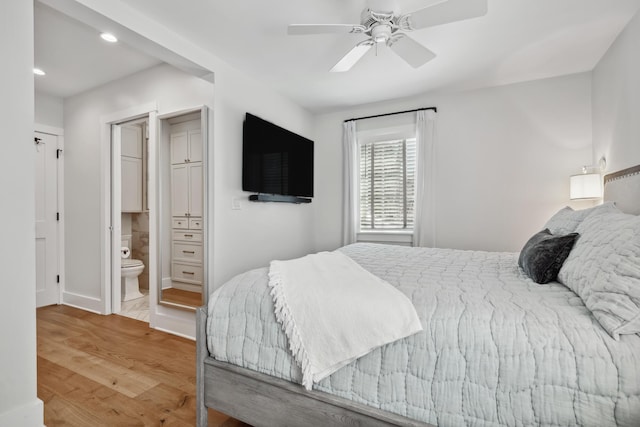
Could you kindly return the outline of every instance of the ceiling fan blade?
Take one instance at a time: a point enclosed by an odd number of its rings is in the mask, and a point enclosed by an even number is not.
[[[449,0],[403,16],[402,19],[407,20],[410,28],[414,30],[478,17],[486,15],[488,8],[487,4],[489,0]]]
[[[345,55],[329,72],[345,72],[349,70],[370,50],[373,45],[373,41],[368,40],[358,44]]]
[[[418,68],[434,58],[437,55],[413,39],[403,34],[397,34],[388,44],[392,51],[399,56],[414,68]]]
[[[365,26],[353,24],[292,24],[288,26],[288,35],[300,35],[323,34],[335,34],[362,33],[366,30]]]

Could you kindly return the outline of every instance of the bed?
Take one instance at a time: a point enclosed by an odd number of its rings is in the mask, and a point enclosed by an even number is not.
[[[197,396],[198,426],[207,426],[207,408],[212,408],[255,426],[348,426],[566,425],[640,425],[640,315],[633,318],[639,292],[640,266],[635,246],[608,244],[623,255],[611,267],[594,260],[613,258],[598,250],[611,250],[603,243],[617,234],[640,247],[640,236],[622,222],[636,225],[640,207],[640,166],[605,176],[605,201],[611,200],[628,214],[607,212],[607,203],[588,217],[572,222],[580,212],[561,211],[549,221],[560,227],[573,227],[582,233],[559,273],[559,279],[544,285],[534,283],[519,265],[518,254],[360,244],[349,245],[338,250],[375,275],[386,280],[411,299],[425,330],[378,348],[331,374],[308,391],[301,386],[301,371],[287,347],[287,339],[274,314],[266,267],[237,276],[214,293],[207,306],[197,310]],[[626,292],[597,288],[604,282],[619,283]],[[609,279],[616,268],[624,270],[617,280],[594,280],[604,273]],[[624,295],[625,300],[610,302]]]

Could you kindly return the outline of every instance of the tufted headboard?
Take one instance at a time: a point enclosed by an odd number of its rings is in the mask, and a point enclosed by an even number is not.
[[[640,164],[620,171],[605,175],[604,180],[604,201],[614,201],[619,209],[626,213],[640,215]]]

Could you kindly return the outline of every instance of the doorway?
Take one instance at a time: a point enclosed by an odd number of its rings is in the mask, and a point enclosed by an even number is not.
[[[112,126],[112,148],[118,143],[120,150],[120,217],[121,221],[120,258],[120,302],[120,310],[113,313],[149,323],[149,234],[150,224],[149,220],[150,208],[148,201],[148,166],[149,122],[148,117],[139,119]],[[118,163],[118,157],[114,156],[113,163]],[[117,276],[113,286],[118,287]],[[114,209],[114,215],[119,214]]]
[[[147,322],[153,327],[153,310],[150,310],[155,293],[149,284],[155,281],[156,252],[152,249],[156,242],[155,185],[155,170],[154,166],[155,152],[156,115],[155,102],[112,114],[102,119],[103,145],[103,190],[105,232],[103,242],[104,255],[103,259],[104,277],[103,291],[106,314],[123,314],[123,303],[127,312],[131,312],[131,304],[136,310],[142,308],[137,314],[128,316]]]

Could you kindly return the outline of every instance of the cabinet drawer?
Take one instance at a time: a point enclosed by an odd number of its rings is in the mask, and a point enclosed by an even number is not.
[[[203,267],[184,263],[176,262],[172,262],[172,279],[179,281],[183,281],[188,283],[197,284],[202,284],[203,280]]]
[[[175,230],[173,232],[173,239],[174,241],[178,240],[183,241],[198,242],[202,242],[202,232],[183,231]]]
[[[186,218],[173,218],[172,221],[172,228],[179,229],[188,229],[189,227],[189,220]]]
[[[194,262],[202,263],[203,256],[202,245],[195,243],[189,243],[174,241],[173,244],[173,260],[177,261],[181,261]]]
[[[189,229],[196,230],[202,230],[203,227],[202,226],[203,222],[201,218],[189,218]]]

